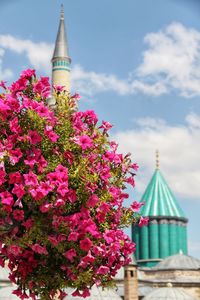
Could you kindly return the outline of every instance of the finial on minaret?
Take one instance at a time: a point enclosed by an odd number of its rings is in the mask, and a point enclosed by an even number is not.
[[[160,159],[159,150],[156,150],[156,169],[159,170],[160,166]]]
[[[59,85],[64,86],[66,91],[69,92],[70,90],[70,70],[71,60],[69,56],[67,37],[65,26],[64,15],[64,7],[62,3],[61,8],[59,26],[56,39],[55,46],[52,59],[52,84],[55,85]]]
[[[64,6],[65,5],[61,4],[61,8],[60,19],[63,20],[64,20]]]

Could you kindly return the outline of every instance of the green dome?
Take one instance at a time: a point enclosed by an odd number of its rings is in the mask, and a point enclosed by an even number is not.
[[[146,189],[144,194],[141,200],[141,202],[145,202],[145,204],[141,209],[141,213],[143,216],[154,217],[159,217],[178,218],[182,218],[186,219],[184,212],[183,212],[175,198],[164,178],[161,173],[160,170],[156,169],[150,182]]]

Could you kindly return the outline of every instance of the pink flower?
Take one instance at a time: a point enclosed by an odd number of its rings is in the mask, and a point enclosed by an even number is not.
[[[31,171],[27,174],[25,174],[23,175],[25,180],[25,184],[29,186],[33,185],[33,186],[38,184],[37,175]]]
[[[69,200],[71,204],[72,202],[72,204],[76,202],[77,197],[76,196],[76,192],[72,189],[70,189],[67,194],[66,196],[67,200]]]
[[[33,245],[32,244],[31,248],[33,251],[39,254],[42,254],[47,255],[48,253],[45,246],[42,246],[37,243]]]
[[[65,203],[66,202],[62,199],[60,198],[58,199],[57,199],[54,205],[54,207],[60,207],[64,205]]]
[[[69,190],[68,189],[68,184],[64,183],[62,183],[58,186],[57,191],[60,195],[64,197]]]
[[[95,261],[95,257],[91,255],[91,254],[90,250],[87,255],[84,257],[83,257],[82,261],[84,264],[93,263]]]
[[[17,112],[19,112],[20,105],[18,99],[13,97],[9,94],[7,94],[6,97],[6,104],[8,104],[11,110]]]
[[[59,137],[53,130],[52,126],[46,126],[45,129],[44,133],[46,134],[50,141],[51,140],[53,142],[57,142],[57,141]]]
[[[20,221],[24,220],[24,211],[22,210],[17,210],[19,209],[15,210],[14,209],[13,215],[14,219],[18,221]]]
[[[81,297],[83,295],[79,292],[78,288],[77,290],[75,290],[72,294],[73,297]]]
[[[81,297],[86,298],[90,296],[90,292],[88,288],[84,288],[83,291],[82,295],[81,296]]]
[[[140,202],[140,203],[136,201],[134,201],[131,206],[132,210],[135,212],[139,212],[140,208],[140,207],[144,205],[144,202]]]
[[[10,108],[7,104],[3,103],[5,102],[1,100],[3,99],[0,99],[0,111],[2,115],[4,118],[5,119],[6,118],[8,114],[11,109]]]
[[[49,181],[51,185],[58,185],[59,184],[59,180],[58,175],[56,172],[51,172],[47,174],[47,178]]]
[[[136,172],[138,170],[139,166],[137,164],[133,164],[129,167],[135,170]]]
[[[100,275],[104,275],[108,273],[109,271],[109,267],[105,266],[99,266],[101,267],[97,270],[97,274]]]
[[[64,154],[64,158],[69,162],[67,163],[72,164],[74,159],[74,158],[73,154],[69,151],[65,151]]]
[[[89,136],[85,135],[84,135],[77,137],[72,140],[77,144],[84,150],[85,150],[92,147],[93,145],[93,143]]]
[[[19,161],[23,154],[22,153],[20,149],[18,148],[14,149],[16,150],[10,150],[9,152],[10,156],[10,160],[13,165],[14,165]]]
[[[36,77],[35,70],[33,69],[27,69],[23,71],[20,76],[23,78],[31,79],[33,75],[35,77]]]
[[[92,245],[92,243],[90,239],[89,238],[85,238],[85,239],[80,241],[80,246],[81,250],[88,251],[89,251]]]
[[[11,293],[21,298],[22,294],[22,290],[18,288],[18,289],[15,290]]]
[[[21,224],[28,229],[32,227],[34,223],[35,222],[31,219],[28,219]]]
[[[20,247],[17,245],[10,245],[8,249],[8,252],[14,255],[15,256],[16,256],[20,255],[22,251]]]
[[[6,181],[5,178],[6,174],[4,170],[0,170],[0,185],[1,185]]]
[[[9,122],[10,130],[15,133],[20,133],[21,131],[21,129],[18,123],[18,118],[16,117]]]
[[[13,189],[12,190],[12,194],[13,192],[16,196],[17,194],[18,199],[22,198],[23,197],[25,193],[24,188],[22,184],[15,184]]]
[[[48,117],[49,115],[49,111],[47,107],[43,105],[45,104],[42,103],[38,104],[38,105],[36,109],[36,113],[37,112],[39,116],[43,118],[44,117]]]
[[[2,200],[1,203],[9,206],[12,206],[14,202],[12,194],[7,191],[0,193],[0,196]]]
[[[84,112],[84,116],[86,121],[88,124],[89,125],[97,125],[95,124],[99,121],[98,120],[97,116],[93,110],[88,110]]]
[[[49,97],[51,89],[49,81],[49,78],[47,77],[41,77],[39,81],[34,84],[33,88],[34,92],[40,95],[45,98]],[[44,103],[39,103],[42,104]],[[48,108],[47,109],[48,111]]]
[[[54,89],[56,93],[58,93],[62,92],[65,88],[64,86],[58,85],[53,85],[53,89]]]
[[[59,243],[59,242],[56,238],[55,236],[48,236],[48,240],[52,243],[52,245],[56,247]]]
[[[39,188],[43,196],[45,196],[50,192],[52,191],[52,187],[47,183],[49,182],[40,182]]]
[[[41,200],[44,196],[44,195],[40,187],[38,186],[34,186],[36,187],[31,187],[33,188],[29,189],[29,191],[33,198],[37,201]]]
[[[5,86],[6,81],[0,81],[0,87],[1,87],[6,90],[7,89],[6,84]]]
[[[134,188],[135,184],[135,181],[133,176],[129,177],[126,179],[126,182],[133,186]]]
[[[76,232],[71,232],[68,237],[68,241],[77,241],[77,240],[79,236],[80,235]]]
[[[78,100],[80,99],[80,95],[78,93],[74,93],[76,94],[72,95],[72,98]]]
[[[42,141],[42,138],[41,137],[36,130],[29,130],[28,133],[28,139],[30,142],[30,143],[34,145],[37,144]]]
[[[149,219],[150,218],[141,216],[139,222],[138,226],[140,227],[145,226],[147,226],[149,221]]]
[[[40,206],[40,211],[43,213],[45,213],[49,211],[53,206],[53,205],[49,203],[46,203]]]
[[[48,164],[44,157],[42,155],[38,161],[38,172],[42,173],[44,169],[45,168],[46,168]]]
[[[73,249],[71,249],[69,250],[64,253],[64,256],[71,262],[75,261],[74,260],[74,256],[75,258],[76,256],[77,255],[75,250]]]
[[[106,131],[107,131],[113,127],[114,126],[109,123],[110,122],[105,121],[102,121],[102,125],[98,128],[102,128]]]
[[[55,170],[58,175],[58,177],[64,180],[64,181],[67,180],[68,176],[68,169],[61,164],[59,164],[56,168]]]
[[[95,207],[95,206],[99,201],[99,199],[97,195],[93,194],[92,197],[91,195],[87,202],[88,207]]]
[[[19,172],[18,170],[17,172],[11,173],[9,175],[9,184],[15,184],[15,183],[17,184],[22,183],[22,177],[20,173]]]

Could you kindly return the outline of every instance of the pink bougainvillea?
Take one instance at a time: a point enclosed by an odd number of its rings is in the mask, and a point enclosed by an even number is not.
[[[122,229],[134,222],[139,222],[139,226],[146,224],[146,220],[138,215],[140,205],[134,202],[130,208],[124,207],[123,202],[128,196],[125,190],[127,184],[134,186],[134,176],[138,166],[132,163],[129,155],[123,155],[117,152],[117,144],[113,141],[109,141],[108,130],[112,127],[110,123],[104,121],[99,124],[96,114],[92,111],[80,112],[76,110],[76,102],[79,98],[78,94],[71,96],[60,87],[55,90],[53,95],[58,103],[53,111],[47,105],[50,89],[48,79],[44,77],[37,79],[34,70],[25,70],[18,80],[8,87],[1,81],[0,86],[3,90],[0,96],[0,248],[0,263],[2,267],[7,260],[10,271],[10,280],[18,286],[14,293],[23,300],[29,297],[35,300],[38,295],[41,299],[52,299],[57,292],[61,300],[65,294],[63,290],[67,287],[74,288],[73,296],[88,297],[90,287],[94,284],[105,286],[111,285],[114,277],[121,266],[129,263],[129,255],[134,251],[135,245]]]

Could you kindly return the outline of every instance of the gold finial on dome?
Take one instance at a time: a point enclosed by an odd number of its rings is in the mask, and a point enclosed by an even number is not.
[[[159,150],[156,150],[156,169],[159,170],[160,166],[160,159]]]

